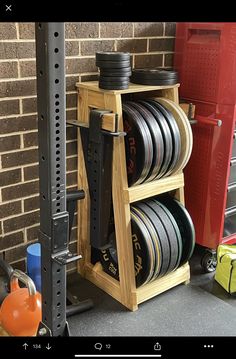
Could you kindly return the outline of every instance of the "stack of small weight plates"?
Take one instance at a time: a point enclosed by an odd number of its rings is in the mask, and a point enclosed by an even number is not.
[[[133,83],[146,85],[161,86],[173,85],[177,83],[178,83],[178,76],[177,72],[173,70],[155,69],[143,68],[139,68],[141,69],[133,69],[132,73],[131,82]]]
[[[100,68],[99,84],[99,88],[110,90],[118,90],[127,89],[129,84],[129,78],[131,74],[130,53],[126,52],[96,52],[96,66]]]

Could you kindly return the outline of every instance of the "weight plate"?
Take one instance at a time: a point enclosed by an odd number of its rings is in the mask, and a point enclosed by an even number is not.
[[[156,107],[152,105],[149,100],[138,101],[142,104],[152,113],[159,125],[161,130],[164,143],[164,157],[162,165],[160,172],[157,176],[156,179],[161,177],[166,173],[171,161],[173,147],[171,134],[170,129],[165,118],[162,114]]]
[[[130,77],[131,75],[131,67],[126,67],[128,68],[114,69],[104,69],[100,68],[100,76],[107,77],[112,77],[110,76],[117,77],[123,77],[125,76]]]
[[[160,241],[161,250],[162,254],[162,261],[159,276],[160,277],[167,273],[169,268],[170,260],[170,246],[168,237],[165,229],[161,221],[154,210],[148,206],[143,202],[137,202],[139,203],[135,203],[135,207],[137,208],[145,214],[146,214],[152,223],[156,231]]]
[[[101,82],[103,83],[99,82],[99,88],[109,90],[121,90],[128,89],[129,85],[128,83],[125,85],[113,85],[107,84],[103,82]]]
[[[125,83],[129,82],[129,77],[125,76],[114,77],[110,76],[105,77],[100,75],[99,80],[101,82],[113,83],[117,83],[119,84],[124,82]]]
[[[154,248],[155,258],[154,269],[152,279],[151,277],[149,281],[151,281],[155,279],[159,276],[162,263],[162,255],[160,241],[157,233],[152,223],[146,214],[134,206],[134,205],[131,207],[133,212],[135,213],[142,219],[146,226],[151,236]]]
[[[150,103],[148,101],[139,101],[146,109],[152,113],[158,124],[161,130],[164,144],[164,156],[161,169],[160,169],[159,173],[155,178],[155,179],[160,178],[165,174],[170,163],[172,154],[172,149],[173,145],[172,144],[172,140],[170,130],[166,120],[160,111],[156,108]]]
[[[153,145],[153,159],[151,167],[148,175],[146,179],[145,178],[145,182],[153,180],[158,174],[161,168],[163,162],[164,154],[164,145],[161,131],[159,126],[157,122],[151,112],[146,109],[142,104],[131,101],[129,101],[125,103],[127,103],[138,111],[147,124],[149,128],[151,134]]]
[[[148,282],[152,278],[154,270],[155,264],[155,254],[153,245],[151,237],[149,232],[146,226],[140,217],[135,213],[131,210],[131,217],[132,237],[134,260],[136,287],[138,287]],[[100,258],[102,266],[105,272],[109,274],[113,277],[119,280],[119,272],[117,255],[115,235],[115,232],[112,232],[109,237],[109,240],[111,244],[110,248],[104,250],[100,252]]]
[[[96,52],[96,60],[101,61],[125,61],[130,60],[130,53],[128,52],[118,52],[112,51],[110,52]]]
[[[129,68],[130,66],[130,60],[126,61],[100,61],[96,60],[96,66],[104,69],[105,68],[114,69]]]
[[[170,257],[168,269],[166,273],[168,273],[174,270],[178,261],[179,255],[178,241],[176,237],[176,234],[171,221],[170,219],[160,206],[157,205],[154,201],[150,200],[146,201],[145,200],[146,205],[152,209],[156,214],[161,222],[165,230],[169,245]]]
[[[154,100],[150,100],[150,101],[163,115],[166,119],[171,132],[172,142],[173,147],[171,161],[165,175],[166,176],[170,175],[173,171],[179,160],[181,152],[181,141],[180,132],[175,120],[175,119],[171,112],[158,102],[158,98]]]
[[[180,231],[177,223],[175,219],[171,213],[165,205],[164,205],[156,199],[153,199],[153,200],[166,214],[170,220],[175,232],[176,237],[172,236],[174,237],[171,236],[171,247],[176,247],[177,244],[178,254],[174,270],[178,268],[179,266],[182,255],[183,250],[182,239]],[[176,242],[175,240],[176,238]]]
[[[195,245],[195,229],[190,215],[185,207],[177,200],[167,195],[162,195],[158,198],[159,202],[163,203],[168,209],[172,214],[175,219],[180,231],[183,245],[183,249],[181,258],[180,262],[180,266],[186,263],[192,256]]]
[[[147,125],[143,120],[138,112],[134,109],[130,108],[130,106],[124,103],[122,107],[123,111],[124,129],[127,134],[125,137],[126,159],[129,186],[142,183],[147,176],[150,170],[152,164],[153,154],[153,147],[151,135]]]
[[[138,77],[137,77],[132,74],[131,78],[130,79],[131,82],[136,84],[140,84],[154,86],[167,86],[174,85],[178,83],[178,79],[176,78],[166,80],[162,79],[145,79]]]
[[[124,81],[119,81],[118,79],[115,83],[115,81],[104,81],[100,79],[99,80],[99,84],[112,87],[124,86],[128,86],[129,85],[129,81],[128,80]]]
[[[176,71],[172,70],[156,69],[143,68],[139,69],[133,69],[131,74],[137,78],[148,79],[161,79],[165,80],[174,79],[178,79],[178,74]]]
[[[174,117],[179,128],[179,129],[181,136],[181,152],[179,161],[177,165],[173,172],[173,174],[178,172],[183,169],[186,165],[190,157],[192,150],[193,145],[193,141],[192,130],[188,119],[186,115],[179,105],[178,105],[174,102],[168,99],[164,98],[158,98],[158,101],[171,111]]]
[[[132,237],[134,256],[135,275],[136,281],[136,287],[138,287],[149,282],[153,276],[155,267],[155,251],[152,239],[149,231],[145,223],[141,217],[136,213],[135,213],[131,207],[131,217]],[[138,229],[141,231],[139,238],[138,236],[139,232]]]

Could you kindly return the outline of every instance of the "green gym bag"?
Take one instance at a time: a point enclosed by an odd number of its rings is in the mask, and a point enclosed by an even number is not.
[[[236,246],[234,245],[219,245],[218,249],[217,250],[217,264],[216,268],[215,279],[228,293],[236,295]]]

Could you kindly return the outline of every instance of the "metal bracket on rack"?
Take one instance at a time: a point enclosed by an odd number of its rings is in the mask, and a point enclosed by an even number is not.
[[[112,168],[113,146],[113,137],[123,136],[127,133],[117,131],[117,125],[113,126],[114,131],[107,131],[102,128],[103,117],[112,112],[110,111],[100,110],[91,110],[89,120],[89,125],[75,121],[66,122],[75,126],[80,127],[81,138],[89,187],[90,197],[90,243],[93,248],[104,249],[109,245],[107,236],[110,216],[112,193]],[[116,124],[117,122],[117,116],[115,115]]]

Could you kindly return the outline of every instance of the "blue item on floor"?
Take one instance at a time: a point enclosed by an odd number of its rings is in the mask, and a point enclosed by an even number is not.
[[[41,247],[40,243],[36,243],[29,245],[27,248],[27,272],[30,278],[34,281],[36,288],[38,292],[41,292]]]

